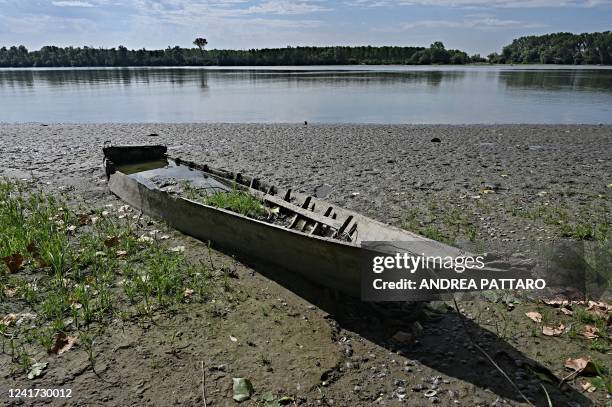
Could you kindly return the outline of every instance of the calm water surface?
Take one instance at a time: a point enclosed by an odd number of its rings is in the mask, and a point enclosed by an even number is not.
[[[344,66],[340,67],[206,68],[164,68],[0,69],[0,122],[301,122],[305,120],[314,123],[500,123],[612,123],[612,69],[600,68],[535,66],[523,67],[472,66],[463,67]]]

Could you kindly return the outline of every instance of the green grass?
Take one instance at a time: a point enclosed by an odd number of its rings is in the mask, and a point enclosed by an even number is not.
[[[259,200],[246,192],[234,190],[229,192],[217,192],[208,196],[204,199],[204,203],[213,206],[233,211],[245,216],[254,217],[266,216],[266,211]]]
[[[441,208],[439,204],[435,202],[431,202],[424,207],[414,208],[408,211],[405,215],[402,227],[415,232],[431,239],[445,243],[452,244],[460,237],[465,237],[474,243],[478,235],[478,230],[473,225],[465,214],[456,208]]]
[[[523,202],[519,201],[507,202],[499,201],[493,193],[491,197],[465,202],[469,205],[460,209],[452,202],[440,202],[434,201],[409,209],[405,215],[401,226],[433,239],[452,244],[464,239],[474,242],[487,238],[481,231],[482,217],[497,216],[516,224],[513,228],[519,230],[526,226],[532,227],[534,231],[542,227],[541,235],[548,235],[554,238],[567,238],[577,241],[594,241],[604,245],[611,241],[612,234],[607,203],[599,199],[580,203],[576,208],[566,203]]]
[[[12,373],[26,373],[33,362],[33,355],[52,349],[55,335],[59,333],[78,336],[94,368],[94,341],[91,332],[93,327],[100,332],[115,320],[128,321],[151,317],[153,313],[173,313],[193,302],[212,303],[217,308],[231,297],[222,271],[207,263],[192,264],[180,253],[173,252],[162,241],[154,239],[150,242],[139,241],[139,237],[146,233],[130,216],[121,219],[111,210],[74,210],[53,196],[37,190],[33,184],[15,183],[0,179],[0,257],[20,255],[24,262],[12,271],[0,258],[0,321],[6,314],[32,314],[34,318],[31,323],[0,325],[0,351],[10,356],[13,362]]]
[[[609,241],[612,233],[609,229],[609,221],[605,205],[598,202],[589,202],[591,203],[582,204],[577,211],[571,211],[566,204],[537,204],[531,207],[518,207],[515,205],[509,207],[505,207],[505,213],[509,215],[549,226],[558,236],[570,238],[574,240],[592,240],[604,243]]]

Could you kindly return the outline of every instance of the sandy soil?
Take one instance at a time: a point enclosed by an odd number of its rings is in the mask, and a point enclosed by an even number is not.
[[[326,199],[400,227],[438,231],[443,239],[506,242],[528,247],[531,242],[556,238],[564,231],[531,215],[543,207],[561,208],[571,220],[594,219],[597,225],[610,223],[612,126],[339,126],[192,124],[102,125],[55,125],[0,125],[0,174],[12,178],[36,178],[54,190],[77,195],[88,205],[120,204],[106,189],[100,148],[107,139],[114,144],[167,143],[171,154],[259,177],[285,187],[313,193],[322,185],[328,186]],[[74,398],[64,405],[202,405],[199,362],[204,360],[209,370],[207,384],[210,405],[231,405],[231,377],[249,376],[257,389],[252,406],[266,391],[294,397],[298,405],[362,405],[525,405],[517,392],[474,347],[457,315],[442,308],[438,318],[422,320],[423,331],[418,342],[403,346],[390,339],[400,327],[373,314],[364,313],[353,303],[321,309],[239,263],[237,284],[245,300],[218,320],[205,320],[195,306],[185,315],[153,324],[118,326],[99,344],[100,364],[95,373],[89,369],[85,352],[67,353],[51,365],[45,376],[32,382],[8,374],[7,365],[0,364],[2,398],[7,387],[72,387]],[[564,376],[563,361],[581,351],[577,345],[529,335],[530,325],[521,316],[533,307],[525,303],[512,312],[516,319],[511,335],[500,335],[493,317],[497,304],[464,303],[465,312],[478,317],[468,321],[470,335],[491,354],[536,405],[546,405],[540,386],[549,371]],[[605,392],[583,393],[577,382],[563,388],[547,387],[556,405],[604,405],[610,401]],[[197,257],[206,247],[201,243],[176,233],[173,237]],[[608,354],[602,356],[608,366],[612,363]],[[485,193],[493,184],[496,193]],[[220,261],[232,260],[218,253]],[[454,208],[460,213],[448,217]]]

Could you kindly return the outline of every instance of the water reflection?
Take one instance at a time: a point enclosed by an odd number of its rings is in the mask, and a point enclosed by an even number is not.
[[[611,71],[589,70],[583,69],[581,70],[538,71],[524,70],[526,71],[504,71],[499,74],[499,78],[502,83],[510,88],[531,89],[564,90],[587,90],[608,92],[612,91],[612,75]]]
[[[147,85],[162,83],[180,86],[191,86],[196,83],[202,88],[207,88],[209,78],[224,85],[230,82],[244,81],[254,84],[278,83],[323,85],[328,86],[348,86],[370,84],[393,86],[399,83],[421,83],[431,86],[438,86],[444,81],[448,82],[460,80],[467,74],[463,71],[453,71],[449,72],[435,71],[391,72],[343,71],[303,71],[281,70],[277,71],[261,70],[213,70],[169,68],[161,69],[141,69],[119,68],[118,69],[32,70],[0,70],[0,87],[9,87],[14,88],[39,86],[59,87],[82,86]]]
[[[264,68],[196,69],[174,68],[63,69],[0,69],[0,121],[11,122],[33,121],[74,122],[181,122],[186,121],[247,122],[299,122],[305,120],[317,122],[428,123],[576,123],[612,122],[612,69],[513,69],[494,67],[415,67],[354,67]]]
[[[187,84],[198,83],[201,88],[207,88],[208,71],[199,70],[187,71],[179,69],[161,69],[155,70],[120,68],[118,69],[39,70],[10,70],[0,71],[0,88],[5,86],[12,87],[31,87],[35,85],[54,87],[85,86],[105,86],[122,85],[126,86],[137,84],[148,85],[156,83],[166,83],[181,86]]]

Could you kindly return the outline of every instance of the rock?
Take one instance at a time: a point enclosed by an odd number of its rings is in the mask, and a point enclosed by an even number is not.
[[[424,396],[429,398],[433,397],[437,395],[437,391],[433,389],[429,389],[431,390],[427,390],[424,394]]]
[[[238,402],[241,402],[250,399],[250,398],[254,392],[254,389],[249,379],[243,378],[233,378],[233,399]]]
[[[501,187],[502,186],[498,183],[486,182],[481,184],[481,190],[487,190],[498,191]]]
[[[441,139],[437,137],[435,137],[431,139],[431,142],[438,143],[442,142],[441,141]]]

